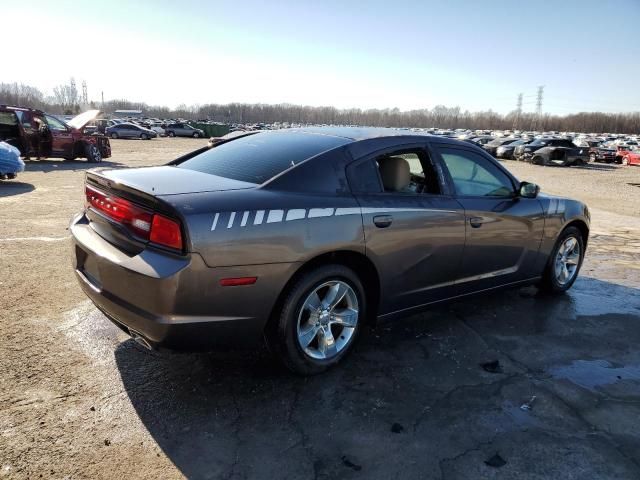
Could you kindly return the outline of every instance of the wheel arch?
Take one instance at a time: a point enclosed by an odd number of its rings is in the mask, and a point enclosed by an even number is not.
[[[299,277],[307,272],[324,265],[336,264],[345,266],[354,271],[362,283],[367,295],[367,317],[365,320],[367,324],[374,324],[376,319],[379,304],[381,291],[379,275],[377,269],[373,263],[367,256],[362,253],[351,250],[338,250],[321,254],[306,261],[293,273],[280,292],[276,301],[271,310],[265,330],[276,324],[277,317],[277,313],[281,308],[287,293],[291,286]]]
[[[586,248],[588,242],[589,234],[589,226],[583,220],[579,219],[574,219],[565,224],[561,231],[561,232],[565,230],[570,227],[576,227],[581,232],[585,248]]]

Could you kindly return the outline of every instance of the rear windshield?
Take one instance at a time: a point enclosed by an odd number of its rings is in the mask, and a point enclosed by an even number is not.
[[[178,165],[178,167],[250,183],[261,184],[289,168],[311,157],[350,142],[351,140],[345,138],[297,132],[262,132],[233,140],[210,149]]]

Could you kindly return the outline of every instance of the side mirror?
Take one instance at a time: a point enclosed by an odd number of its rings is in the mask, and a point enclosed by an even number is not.
[[[519,189],[519,195],[524,198],[536,198],[540,191],[540,187],[536,184],[528,182],[521,182]]]

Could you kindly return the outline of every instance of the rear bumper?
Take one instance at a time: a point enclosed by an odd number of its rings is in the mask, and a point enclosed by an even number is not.
[[[73,267],[82,290],[105,315],[127,333],[142,336],[151,347],[191,351],[223,347],[249,347],[257,345],[262,340],[263,330],[278,296],[297,264],[278,264],[215,268],[207,267],[199,255],[175,256],[148,248],[134,256],[127,255],[95,233],[83,214],[73,218],[70,228],[73,242]],[[221,287],[219,281],[223,278],[232,278],[257,275],[258,281],[253,286]]]

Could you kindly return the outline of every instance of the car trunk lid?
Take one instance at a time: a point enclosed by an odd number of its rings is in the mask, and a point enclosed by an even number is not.
[[[255,185],[189,170],[165,166],[133,169],[117,169],[101,168],[88,171],[86,175],[85,193],[86,197],[86,216],[93,230],[106,240],[126,253],[134,256],[150,245],[178,255],[188,251],[188,233],[185,228],[186,224],[180,212],[168,202],[172,195],[251,188]],[[165,235],[158,238],[158,233]],[[166,237],[172,233],[174,237]]]

